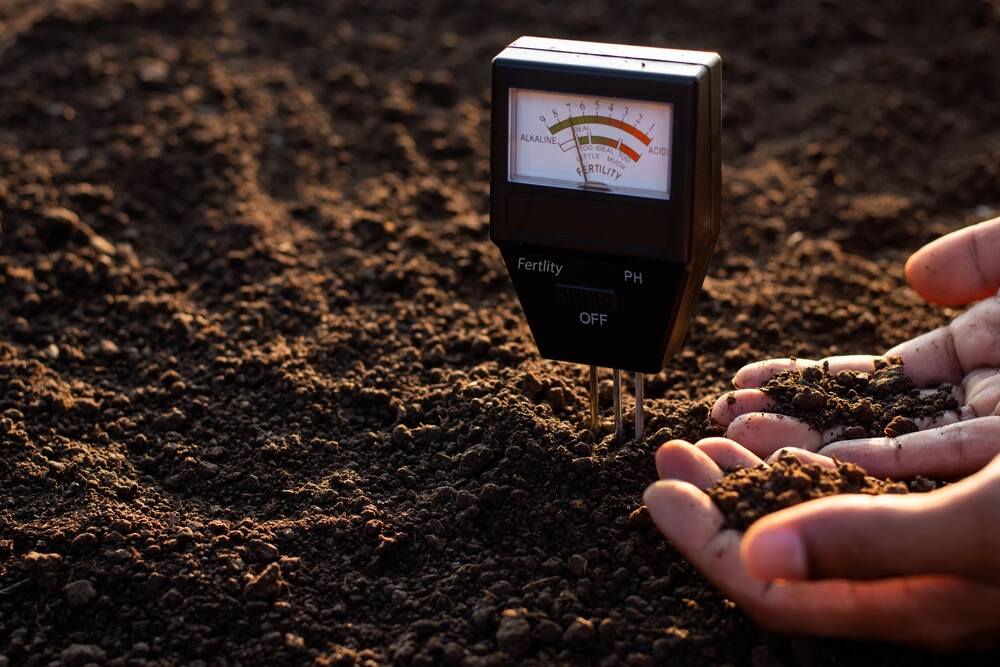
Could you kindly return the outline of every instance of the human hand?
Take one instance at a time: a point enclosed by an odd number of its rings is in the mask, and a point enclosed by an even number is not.
[[[1000,414],[1000,292],[990,297],[1000,286],[1000,217],[950,234],[920,249],[906,264],[907,281],[928,301],[950,305],[965,303],[986,297],[948,325],[898,345],[881,357],[865,355],[832,357],[817,361],[805,359],[773,359],[751,364],[738,371],[733,381],[737,389],[720,397],[711,411],[714,419],[727,428],[726,435],[762,457],[784,446],[796,446],[859,464],[872,475],[905,478],[920,474],[941,477],[960,477],[979,469],[1000,452],[1000,430],[980,421],[984,416]],[[872,373],[875,361],[889,357],[902,358],[905,373],[920,387],[951,382],[961,409],[917,423],[927,433],[922,438],[908,439],[904,449],[899,438],[872,438],[840,441],[842,428],[820,432],[798,419],[773,414],[774,402],[760,389],[773,375],[789,369],[827,364],[831,374],[846,370]]]
[[[728,438],[710,438],[693,445],[678,440],[665,443],[655,455],[660,480],[649,486],[643,497],[653,520],[664,535],[725,594],[765,628],[780,632],[892,641],[942,649],[995,645],[1000,639],[1000,573],[996,566],[996,554],[1000,548],[1000,457],[972,476],[931,493],[902,495],[842,495],[815,499],[761,518],[744,533],[723,528],[723,515],[704,491],[724,475],[723,470],[766,464],[756,455]],[[804,450],[788,450],[809,464],[834,465],[832,459]],[[978,420],[1000,434],[1000,415]],[[906,434],[900,438],[927,438],[926,432]]]

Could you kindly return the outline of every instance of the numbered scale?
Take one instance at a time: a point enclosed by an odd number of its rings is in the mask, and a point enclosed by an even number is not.
[[[597,390],[598,366],[615,369],[615,437],[622,438],[621,370],[636,372],[636,438],[642,438],[642,373],[658,373],[681,345],[720,229],[719,194],[720,182],[721,68],[719,56],[713,53],[521,37],[493,60],[491,152],[491,238],[500,248],[540,353],[547,358],[590,365],[591,419],[595,433],[599,425]]]
[[[669,199],[670,167],[670,130],[672,123],[672,108],[671,104],[619,99],[592,99],[574,95],[512,88],[510,95],[513,112],[510,153],[510,174],[513,181],[555,187],[583,188],[593,191],[662,199]]]

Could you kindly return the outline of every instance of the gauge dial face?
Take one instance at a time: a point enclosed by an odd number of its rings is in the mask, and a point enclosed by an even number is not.
[[[670,199],[670,177],[672,114],[672,104],[616,98],[600,98],[535,90],[511,88],[510,92],[509,163],[509,180],[516,182],[661,199]]]

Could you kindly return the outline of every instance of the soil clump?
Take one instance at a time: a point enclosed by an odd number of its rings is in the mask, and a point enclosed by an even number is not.
[[[896,359],[876,362],[873,374],[844,370],[833,376],[826,367],[809,367],[802,370],[784,371],[771,378],[761,389],[777,403],[773,412],[801,419],[821,432],[835,428],[842,429],[836,439],[853,439],[871,437],[894,437],[918,430],[917,420],[934,418],[959,408],[950,385],[941,385],[925,390],[919,389],[905,373],[902,362]]]
[[[745,468],[730,472],[706,491],[725,516],[725,527],[743,531],[763,516],[810,500],[827,496],[850,493],[871,495],[909,493],[909,488],[905,484],[871,477],[860,467],[851,463],[839,462],[833,467],[802,463],[793,453],[784,452],[768,467]]]

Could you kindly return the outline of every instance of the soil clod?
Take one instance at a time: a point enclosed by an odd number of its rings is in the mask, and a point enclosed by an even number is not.
[[[96,599],[97,593],[92,582],[85,580],[79,580],[68,584],[64,588],[64,592],[68,603],[71,608],[78,609],[86,606]]]
[[[249,579],[244,589],[244,597],[248,600],[270,601],[276,598],[285,587],[280,566],[276,563],[271,563],[259,574]]]
[[[496,640],[498,648],[513,657],[517,658],[526,654],[530,647],[532,630],[528,621],[513,610],[505,610],[496,633]]]
[[[841,436],[845,439],[872,437],[894,437],[918,430],[916,419],[937,417],[948,411],[953,411],[959,408],[950,385],[941,385],[922,392],[905,373],[902,363],[896,358],[886,361],[876,361],[873,374],[845,371],[832,375],[820,367],[807,367],[801,371],[789,370],[775,375],[761,389],[776,402],[773,412],[798,418],[820,431],[838,428],[843,429]]]
[[[745,468],[732,472],[708,489],[707,493],[723,513],[726,527],[743,531],[762,516],[817,498],[846,493],[877,495],[887,493],[908,493],[908,487],[901,483],[882,480],[866,475],[863,469],[851,463],[837,462],[835,466],[828,468],[813,464],[804,464],[793,454],[785,452],[769,467]]]

